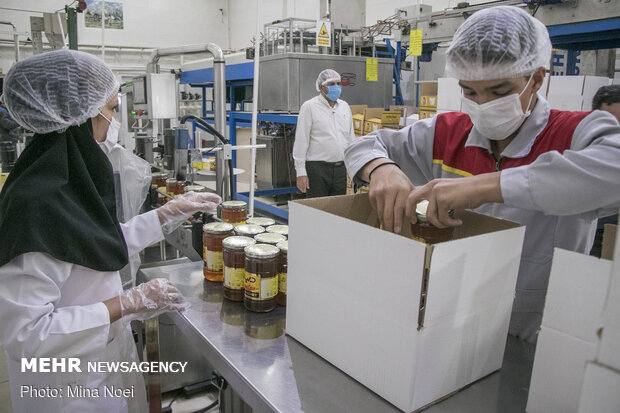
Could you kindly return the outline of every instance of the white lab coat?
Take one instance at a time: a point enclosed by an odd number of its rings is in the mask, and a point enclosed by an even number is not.
[[[87,361],[135,361],[137,354],[130,328],[120,320],[110,325],[108,310],[102,302],[123,292],[119,272],[101,272],[55,259],[45,253],[33,252],[20,255],[0,268],[0,339],[5,348],[9,374],[13,412],[147,412],[144,380],[141,373],[87,373]],[[128,248],[129,255],[133,255],[151,244],[164,239],[156,211],[152,211],[133,218],[121,226]],[[25,358],[46,357],[80,357],[82,372],[44,373],[21,372],[21,357]],[[22,398],[22,386],[32,386],[39,389],[62,389],[62,397],[31,397],[29,392]],[[99,397],[70,398],[67,393],[67,386],[74,388],[99,388]],[[105,385],[123,389],[134,389],[133,398],[115,397],[104,397]]]

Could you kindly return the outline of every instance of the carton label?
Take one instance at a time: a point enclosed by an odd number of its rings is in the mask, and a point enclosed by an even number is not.
[[[245,272],[245,296],[250,299],[260,301],[272,299],[278,294],[278,277],[261,278],[261,275]]]
[[[278,284],[279,292],[286,294],[287,290],[287,273],[279,273],[277,278],[279,279]]]
[[[224,268],[224,286],[228,288],[233,289],[240,290],[244,288],[245,280],[245,272],[244,268],[234,268],[226,266]]]
[[[209,251],[207,247],[204,247],[204,253],[203,257],[206,266],[208,270],[213,271],[223,271],[223,253],[220,251]]]

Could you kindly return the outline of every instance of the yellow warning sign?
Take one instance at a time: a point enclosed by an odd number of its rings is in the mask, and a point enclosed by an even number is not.
[[[366,61],[366,81],[370,82],[374,82],[378,81],[378,59],[376,58],[367,58]]]
[[[319,37],[328,38],[329,36],[329,35],[326,28],[324,23],[323,23],[320,30],[318,35]]]
[[[421,56],[422,52],[422,48],[423,32],[421,28],[417,30],[410,30],[410,35],[409,56]]]
[[[319,46],[324,46],[328,47],[331,46],[331,21],[326,21],[318,20],[317,23],[316,30],[317,34],[316,39],[316,44]]]

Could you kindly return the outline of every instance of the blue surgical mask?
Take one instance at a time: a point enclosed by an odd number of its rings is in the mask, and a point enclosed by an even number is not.
[[[328,92],[326,95],[327,98],[332,101],[337,101],[340,96],[342,88],[340,85],[331,85],[326,87],[328,87]]]

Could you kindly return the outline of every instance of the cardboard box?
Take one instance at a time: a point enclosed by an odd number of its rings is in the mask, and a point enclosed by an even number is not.
[[[384,111],[381,115],[381,125],[384,126],[398,126],[400,122],[401,115],[401,111]]]
[[[290,242],[287,317],[287,333],[349,375],[405,412],[419,409],[497,370],[502,364],[525,228],[511,222],[469,212],[460,213],[465,225],[454,230],[456,239],[431,246],[408,238],[410,227],[405,223],[402,235],[380,230],[367,194],[309,199],[289,203]]]
[[[437,105],[437,96],[421,96],[420,101],[420,106],[431,110],[436,109]]]
[[[436,115],[436,111],[424,110],[421,109],[419,115],[419,119],[425,119],[434,117]]]
[[[438,78],[437,101],[437,109],[447,111],[461,111],[461,89],[458,84],[458,80],[453,78]]]
[[[405,122],[405,126],[407,126],[411,125],[419,120],[419,114],[412,114],[407,117]]]
[[[415,112],[415,108],[413,106],[401,105],[390,105],[389,108],[390,111],[400,111],[401,115],[399,123],[399,127],[403,127],[407,125],[406,120],[406,118]]]
[[[555,248],[541,329],[539,334],[530,385],[527,407],[527,413],[577,413],[580,393],[586,363],[595,359],[598,339],[598,331],[602,324],[602,313],[610,277],[611,261]]]
[[[354,132],[357,134],[361,134],[363,130],[364,112],[368,105],[350,105],[353,120]]]
[[[365,108],[364,111],[364,124],[362,132],[363,135],[370,133],[374,130],[380,129],[380,120],[381,116],[384,111],[384,108]]]
[[[594,96],[600,87],[605,86],[611,84],[611,79],[606,77],[596,76],[585,76],[584,81],[582,96],[583,96],[583,102],[582,111],[592,111],[592,101]]]
[[[585,373],[578,411],[580,413],[616,413],[620,412],[620,372],[596,363],[588,363]]]
[[[614,259],[611,271],[611,280],[608,294],[605,301],[605,307],[603,315],[603,328],[602,335],[598,351],[597,361],[601,364],[603,364],[620,371],[620,351],[617,350],[620,348],[620,242],[616,238],[614,250]],[[605,243],[602,247],[605,248]]]
[[[615,244],[617,236],[617,225],[611,224],[604,224],[603,238],[601,252],[601,258],[610,260],[614,260],[614,252]]]
[[[580,95],[556,94],[549,94],[548,99],[551,109],[561,110],[568,111],[581,111],[583,103],[583,97]]]
[[[602,86],[610,84],[611,79],[604,77],[587,75],[589,76],[551,76],[549,80],[548,98],[552,109],[578,111],[588,111],[592,110],[592,100],[597,90]]]

